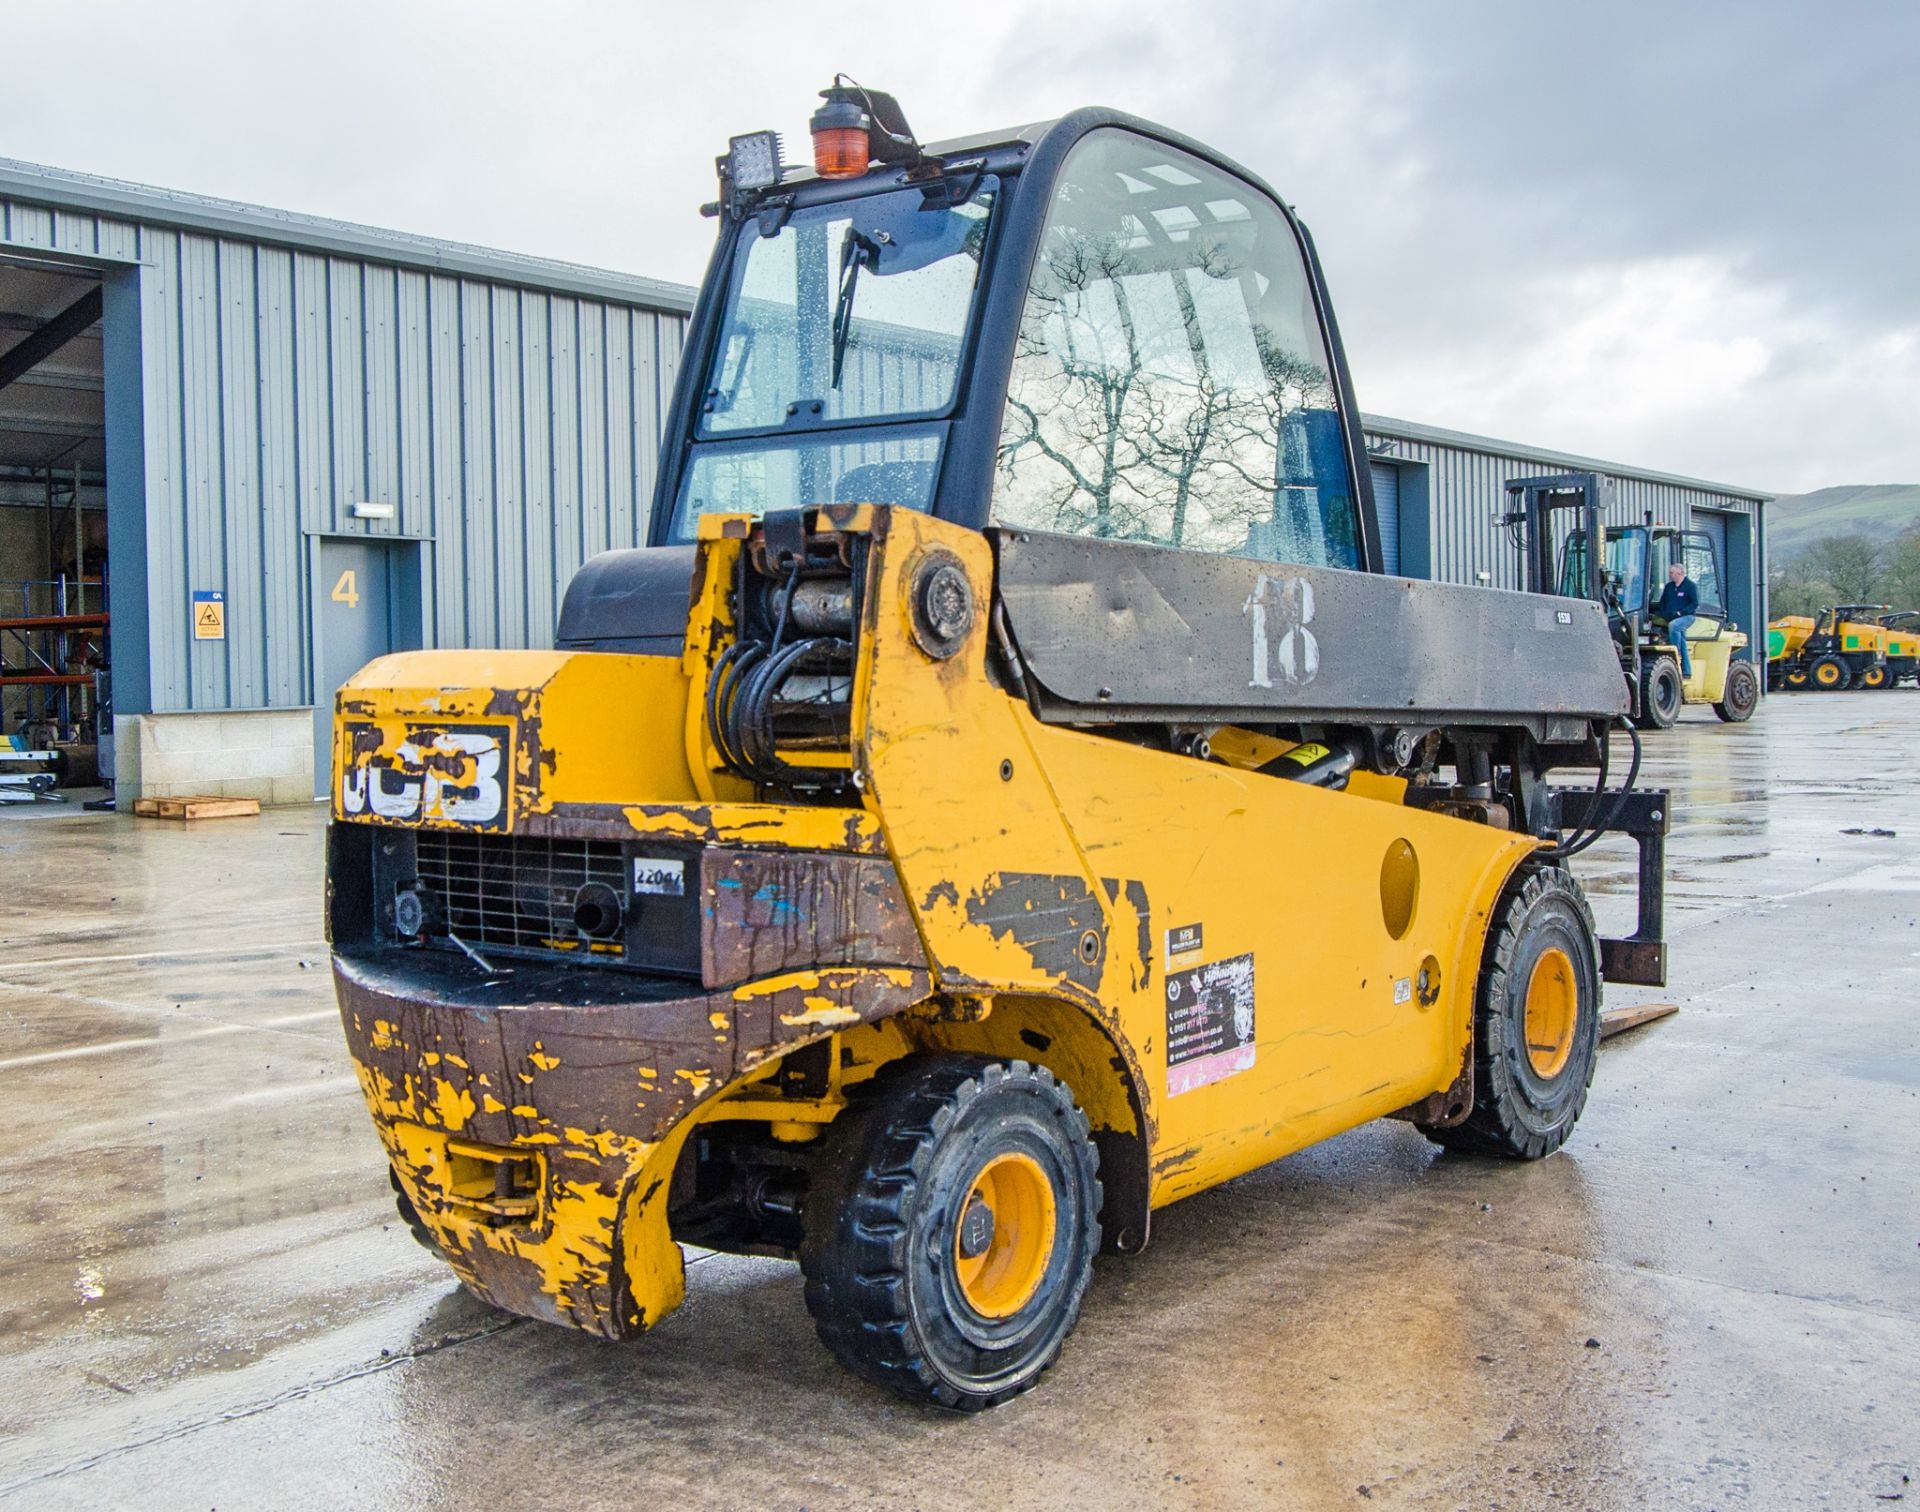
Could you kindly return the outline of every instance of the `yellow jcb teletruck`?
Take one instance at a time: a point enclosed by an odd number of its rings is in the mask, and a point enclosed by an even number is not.
[[[848,1367],[911,1398],[975,1410],[1033,1386],[1077,1321],[1096,1250],[1140,1251],[1156,1209],[1371,1119],[1399,1115],[1449,1149],[1537,1159],[1565,1142],[1589,1094],[1603,979],[1659,982],[1662,796],[1606,776],[1606,741],[1628,701],[1600,605],[1382,576],[1363,442],[1330,306],[1306,232],[1259,179],[1196,142],[1109,110],[923,148],[890,98],[836,82],[815,119],[813,170],[783,164],[771,133],[735,138],[722,162],[718,244],[690,325],[646,547],[596,557],[571,581],[552,651],[426,651],[375,660],[338,692],[328,887],[333,966],[347,1038],[405,1217],[472,1291],[502,1308],[619,1340],[651,1327],[683,1300],[682,1243],[798,1259],[822,1339]],[[1641,845],[1637,933],[1603,941],[1566,861],[1608,829]],[[1546,773],[1567,764],[1600,771],[1555,789]]]

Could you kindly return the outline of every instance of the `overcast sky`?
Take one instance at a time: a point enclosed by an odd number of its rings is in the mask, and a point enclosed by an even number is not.
[[[733,0],[697,5],[306,0],[207,4],[96,0],[85,7],[6,5],[0,23],[12,66],[0,105],[0,155],[692,282],[711,244],[712,159],[730,133],[771,125],[800,153],[814,94],[838,69],[897,94],[922,139],[1050,117],[1081,103],[1115,105],[1206,139],[1259,172],[1308,220],[1319,242],[1363,409],[1782,492],[1920,477],[1920,3],[1519,3],[1242,0],[1184,8],[1172,0],[1059,0],[897,8]]]

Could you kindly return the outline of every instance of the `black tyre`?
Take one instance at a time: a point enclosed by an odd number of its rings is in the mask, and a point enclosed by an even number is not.
[[[1636,722],[1641,728],[1664,729],[1674,726],[1679,716],[1683,701],[1683,685],[1676,660],[1664,655],[1655,655],[1646,662],[1642,670],[1641,695],[1641,713]]]
[[[1505,896],[1494,923],[1480,977],[1475,1016],[1475,1098],[1473,1111],[1461,1125],[1426,1130],[1429,1137],[1450,1150],[1536,1160],[1561,1147],[1583,1111],[1597,1058],[1601,997],[1599,949],[1592,913],[1576,880],[1563,868],[1548,866],[1524,871]]]
[[[445,1252],[421,1219],[413,1203],[402,1187],[395,1172],[389,1167],[389,1181],[395,1196],[396,1210],[416,1242],[436,1255],[445,1258]]]
[[[1857,686],[1864,689],[1880,689],[1889,686],[1891,682],[1887,668],[1883,665],[1867,666],[1859,672],[1856,681]]]
[[[1839,656],[1827,655],[1818,658],[1809,666],[1807,674],[1808,685],[1822,691],[1838,691],[1846,689],[1852,680],[1852,674],[1846,663]]]
[[[869,1101],[838,1119],[827,1137],[803,1211],[802,1264],[807,1304],[823,1341],[847,1369],[908,1399],[965,1411],[986,1409],[1032,1387],[1057,1357],[1078,1316],[1100,1240],[1098,1158],[1085,1118],[1068,1089],[1043,1068],[970,1056],[940,1056],[903,1062],[878,1078]]]
[[[1754,667],[1750,662],[1734,661],[1729,666],[1721,700],[1714,705],[1715,712],[1723,722],[1747,722],[1756,710],[1760,698],[1759,677]]]

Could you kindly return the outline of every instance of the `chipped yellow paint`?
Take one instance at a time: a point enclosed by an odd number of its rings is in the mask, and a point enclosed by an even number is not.
[[[569,1126],[565,1131],[565,1139],[575,1146],[591,1150],[603,1157],[619,1155],[636,1162],[644,1158],[652,1147],[646,1142],[605,1130],[590,1132]]]
[[[657,742],[606,740],[603,723],[607,708],[644,708],[677,720],[689,690],[678,658],[560,652],[433,651],[402,653],[377,659],[350,679],[335,697],[336,768],[344,775],[331,794],[335,819],[429,827],[459,827],[462,821],[423,803],[419,812],[382,815],[363,806],[349,817],[347,803],[353,775],[372,765],[411,769],[401,747],[448,724],[497,730],[506,741],[510,769],[504,772],[507,829],[518,829],[528,817],[586,805],[615,806],[639,793],[664,802],[700,799],[678,747]],[[469,761],[443,742],[432,747],[432,764],[460,768],[448,774],[463,787],[473,780]]]
[[[790,1027],[824,1029],[840,1027],[859,1022],[860,1016],[857,1011],[831,998],[811,995],[803,998],[803,1011],[796,1013],[783,1013],[779,1016],[782,1023]]]
[[[482,1111],[490,1115],[507,1111],[506,1106],[490,1093],[484,1093],[481,1102]]]
[[[1150,1132],[1156,1205],[1211,1185],[1450,1086],[1469,1041],[1473,993],[1488,921],[1503,884],[1537,844],[1532,838],[1405,806],[1392,780],[1362,781],[1341,793],[1275,780],[1231,764],[1200,762],[1035,719],[1024,701],[992,686],[984,615],[955,656],[934,666],[903,629],[912,563],[935,543],[961,558],[980,604],[991,600],[992,552],[983,536],[901,509],[886,515],[868,566],[881,614],[857,675],[852,723],[867,804],[877,812],[941,989],[953,995],[1006,994],[1078,1002],[1132,1058]],[[1204,954],[1171,969],[1252,955],[1255,990],[1254,1066],[1176,1096],[1168,1090],[1165,932],[1188,923],[1204,926]],[[1099,925],[1100,959],[1090,970],[1067,971],[1073,938],[1053,939],[1041,924],[1036,951],[1021,877],[1069,885]],[[1415,917],[1400,939],[1386,927],[1380,887],[1384,857],[1402,840],[1416,852],[1420,879]],[[1437,1002],[1395,1001],[1395,981],[1414,978],[1429,954],[1441,964]],[[1113,881],[1142,888],[1150,909],[1141,951],[1142,922]],[[1258,739],[1226,744],[1245,762],[1269,752]]]
[[[471,1092],[463,1088],[456,1089],[450,1081],[440,1080],[436,1084],[434,1108],[438,1115],[440,1124],[449,1132],[457,1132],[464,1127],[475,1111],[476,1104]]]
[[[714,1053],[714,1068],[679,1066],[663,1078],[660,1046],[634,1045],[634,1087],[559,1128],[545,1115],[546,1091],[579,1074],[537,1043],[526,1058],[510,1131],[484,1126],[467,1134],[538,1152],[545,1173],[539,1224],[488,1223],[448,1194],[448,1136],[475,1119],[465,1061],[423,1046],[398,1086],[375,1070],[355,1068],[402,1186],[463,1279],[483,1292],[507,1257],[532,1269],[552,1315],[603,1331],[633,1321],[653,1323],[679,1303],[684,1267],[666,1220],[671,1178],[686,1138],[707,1119],[750,1118],[798,1139],[840,1111],[844,1090],[905,1054],[951,1050],[1042,1059],[1070,1084],[1097,1128],[1140,1134],[1158,1206],[1402,1106],[1451,1083],[1467,1047],[1474,986],[1489,916],[1504,883],[1537,842],[1406,805],[1398,779],[1357,776],[1343,793],[1265,778],[1252,769],[1287,745],[1252,732],[1221,732],[1222,763],[1203,763],[1039,720],[988,676],[986,615],[954,656],[936,664],[910,639],[905,606],[913,563],[932,545],[956,553],[982,605],[990,601],[992,551],[980,535],[908,511],[856,512],[875,540],[868,564],[874,632],[855,669],[849,758],[862,782],[858,808],[754,801],[754,791],[720,769],[702,714],[706,679],[732,633],[726,599],[745,529],[710,517],[703,522],[685,651],[672,659],[606,653],[427,653],[383,659],[342,690],[337,717],[379,727],[381,742],[427,718],[502,723],[514,736],[511,814],[515,827],[566,817],[615,837],[890,856],[925,947],[940,997],[883,1023],[864,1024],[851,1004],[925,979],[907,968],[816,967],[734,987],[725,1001],[742,1011],[773,1001],[779,1029]],[[1254,1065],[1175,1097],[1169,1092],[1167,972],[1250,954],[1255,962]],[[812,1100],[778,1098],[773,1072],[788,1051],[833,1035],[830,1095]],[[1403,842],[1418,858],[1414,917],[1396,936],[1382,913],[1383,859]],[[766,1023],[693,998],[676,1044],[698,1037],[700,1016],[724,1044],[728,1030]],[[608,734],[609,707],[648,711],[647,727],[669,738],[614,739]],[[1440,993],[1429,1004],[1395,999],[1428,956],[1439,962]],[[1204,955],[1168,962],[1168,929],[1199,923]],[[661,1138],[650,1111],[669,1099],[685,1111]],[[399,1031],[383,1020],[373,1046],[391,1051]],[[950,1011],[955,1003],[991,1004],[991,1013]],[[623,1286],[633,1307],[612,1317]]]

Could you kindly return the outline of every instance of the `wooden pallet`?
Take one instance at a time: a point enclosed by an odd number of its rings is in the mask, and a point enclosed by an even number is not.
[[[1676,1014],[1679,1010],[1678,1005],[1656,1003],[1605,1011],[1601,1015],[1599,1035],[1603,1041],[1640,1026]]]
[[[261,806],[259,800],[252,798],[233,798],[214,795],[190,795],[176,798],[142,798],[135,801],[133,812],[136,816],[180,820],[250,816],[259,815]]]

